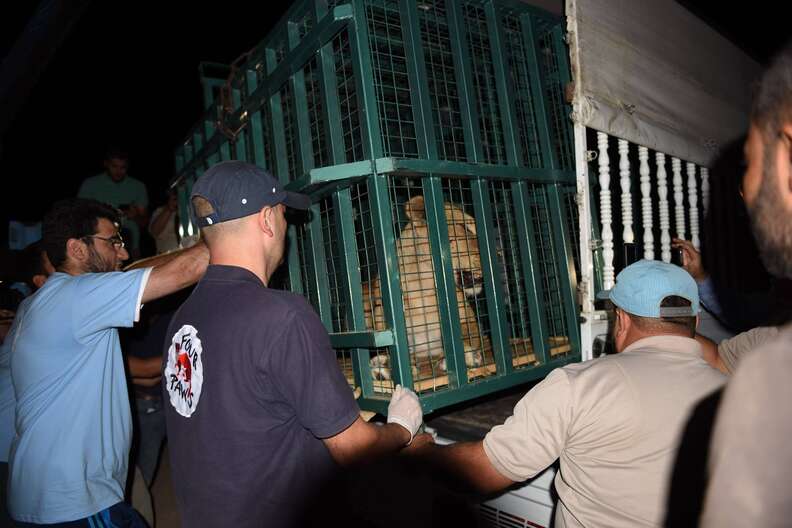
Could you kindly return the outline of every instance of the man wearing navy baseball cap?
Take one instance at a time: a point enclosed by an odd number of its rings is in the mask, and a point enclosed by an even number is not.
[[[724,384],[726,377],[704,361],[699,343],[694,339],[699,302],[696,283],[683,268],[660,262],[643,260],[626,267],[617,277],[615,287],[604,295],[614,303],[616,315],[613,333],[617,354],[555,369],[516,404],[513,415],[486,435],[483,441],[437,447],[427,435],[419,435],[407,452],[452,471],[485,493],[492,493],[534,477],[559,459],[561,468],[554,479],[560,503],[555,515],[555,527],[591,526],[625,527],[662,525],[665,517],[667,489],[682,431],[695,404]]]
[[[329,515],[320,508],[308,508],[339,466],[376,455],[395,452],[411,441],[422,421],[422,409],[416,394],[396,386],[388,410],[388,422],[383,428],[364,422],[320,319],[302,296],[268,287],[270,279],[283,260],[287,227],[285,208],[309,209],[309,197],[286,191],[274,177],[257,166],[236,160],[214,165],[195,182],[191,197],[195,216],[210,253],[210,264],[204,277],[170,322],[163,378],[166,412],[174,485],[184,526],[302,526],[306,515]]]

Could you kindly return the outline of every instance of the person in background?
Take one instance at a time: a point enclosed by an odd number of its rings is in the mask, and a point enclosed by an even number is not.
[[[122,225],[123,231],[128,233],[127,239],[128,243],[126,249],[132,259],[136,259],[140,256],[141,230],[145,229],[148,223],[148,193],[144,183],[128,175],[129,156],[126,152],[116,147],[112,147],[107,150],[103,164],[105,170],[100,174],[85,179],[80,186],[77,197],[96,200],[110,205],[119,209],[123,214]]]
[[[157,254],[163,253],[177,249],[179,246],[179,235],[178,233],[179,221],[177,195],[175,189],[169,189],[166,203],[154,210],[149,225],[149,232],[155,241]]]
[[[0,518],[0,526],[7,526],[13,524],[7,512],[7,496],[8,462],[10,446],[15,434],[15,407],[16,403],[10,370],[10,355],[11,347],[18,325],[11,324],[7,340],[0,339]],[[55,272],[44,250],[40,241],[27,245],[20,255],[20,259],[17,264],[17,276],[30,288],[31,294],[43,286],[49,276]],[[22,314],[26,310],[31,298],[24,298],[14,312]]]
[[[130,493],[133,507],[145,518],[150,527],[154,528],[156,519],[150,491],[159,465],[160,454],[166,435],[166,428],[162,397],[162,347],[166,339],[167,329],[171,318],[190,290],[182,291],[146,304],[141,311],[141,321],[132,328],[120,330],[121,347],[127,362],[127,369],[132,396],[134,432],[130,464],[135,468],[132,478]]]

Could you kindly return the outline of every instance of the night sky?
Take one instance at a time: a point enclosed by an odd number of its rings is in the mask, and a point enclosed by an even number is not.
[[[152,206],[162,201],[166,183],[173,175],[172,152],[201,114],[201,89],[197,67],[201,60],[229,63],[262,40],[285,11],[290,2],[268,0],[255,3],[227,0],[206,5],[194,2],[125,2],[93,0],[88,5],[55,52],[2,141],[0,170],[5,188],[0,194],[0,246],[7,241],[7,219],[38,220],[56,199],[75,195],[82,179],[100,172],[103,154],[108,144],[118,144],[130,151],[130,175],[147,183]],[[746,11],[745,4],[730,7],[722,2],[684,1],[680,2],[762,62],[792,33],[779,18],[760,10]],[[0,35],[0,55],[4,57],[35,9],[36,2],[24,2],[15,14],[4,13]]]
[[[0,243],[7,241],[7,219],[39,220],[54,200],[75,195],[82,180],[101,171],[104,152],[109,144],[120,145],[130,153],[130,175],[147,183],[152,204],[163,201],[166,183],[174,174],[172,153],[202,113],[202,92],[197,68],[201,60],[228,64],[261,41],[284,13],[289,3],[268,0],[257,3],[223,0],[209,9],[196,2],[122,2],[93,0],[87,6],[49,63],[4,138],[0,155],[0,173],[3,179]],[[3,21],[0,53],[4,57],[35,9],[31,8]]]

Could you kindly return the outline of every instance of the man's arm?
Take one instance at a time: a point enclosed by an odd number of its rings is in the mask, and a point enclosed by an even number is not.
[[[463,484],[475,492],[486,495],[498,492],[512,486],[515,482],[501,474],[490,461],[483,447],[483,441],[469,442],[462,442],[445,446],[436,445],[431,436],[425,433],[416,437],[411,445],[404,450],[404,454],[413,457],[424,465]]]
[[[392,395],[388,410],[387,424],[379,426],[366,422],[359,417],[345,430],[333,436],[323,440],[334,459],[341,465],[346,466],[370,460],[386,454],[393,453],[410,443],[422,423],[422,411],[419,399],[412,391],[397,385]]]
[[[199,242],[195,245],[182,251],[169,254],[160,260],[154,259],[147,261],[149,265],[154,264],[143,293],[141,304],[164,296],[196,283],[205,272],[209,261],[209,252],[204,242]],[[134,264],[128,269],[134,269]]]
[[[348,428],[334,436],[322,440],[332,456],[339,465],[348,466],[361,462],[366,462],[380,456],[396,452],[410,441],[411,435],[407,429],[395,423],[391,423],[380,426],[366,422],[359,416]]]
[[[730,372],[724,363],[719,353],[718,346],[715,342],[701,335],[696,335],[695,338],[698,341],[702,348],[702,356],[704,360],[714,368],[729,376]]]

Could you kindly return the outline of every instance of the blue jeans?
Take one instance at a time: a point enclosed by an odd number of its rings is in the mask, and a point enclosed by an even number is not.
[[[161,398],[153,399],[136,398],[137,438],[137,448],[135,454],[134,462],[140,469],[147,486],[151,486],[158,464],[160,452],[166,435],[165,419]]]

